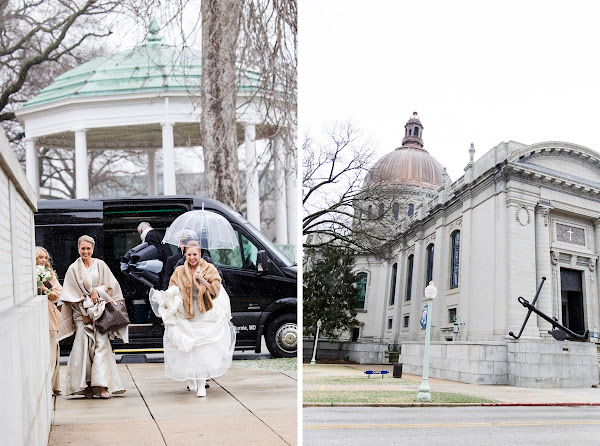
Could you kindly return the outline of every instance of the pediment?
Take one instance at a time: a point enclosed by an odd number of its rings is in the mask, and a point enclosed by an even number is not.
[[[514,154],[509,161],[531,168],[539,170],[545,173],[575,180],[578,180],[583,183],[600,183],[600,154],[588,148],[568,143],[563,143],[554,142],[550,143],[541,143],[525,147]]]

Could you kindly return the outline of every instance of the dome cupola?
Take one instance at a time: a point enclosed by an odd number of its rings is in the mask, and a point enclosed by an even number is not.
[[[414,147],[423,148],[424,146],[422,137],[423,127],[418,116],[416,110],[405,125],[405,135],[402,141],[402,147]]]

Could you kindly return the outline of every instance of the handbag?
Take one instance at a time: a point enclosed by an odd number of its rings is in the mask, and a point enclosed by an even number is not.
[[[101,316],[95,321],[95,325],[102,334],[104,334],[109,331],[115,330],[121,327],[128,325],[130,322],[126,307],[125,300],[122,298],[114,301],[109,295],[109,301],[106,302],[104,310]]]

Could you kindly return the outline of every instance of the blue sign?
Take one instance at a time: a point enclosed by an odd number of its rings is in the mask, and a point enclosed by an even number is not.
[[[427,325],[428,307],[428,305],[426,305],[423,310],[422,315],[420,319],[420,323],[423,330],[425,330]]]

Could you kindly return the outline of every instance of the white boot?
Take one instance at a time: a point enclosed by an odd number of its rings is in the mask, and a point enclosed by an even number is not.
[[[192,391],[196,391],[198,389],[196,380],[190,379],[188,379],[188,390]]]
[[[205,397],[206,395],[206,391],[205,386],[206,380],[198,380],[197,383],[197,396],[200,397]]]

